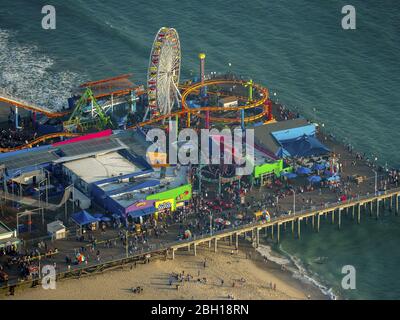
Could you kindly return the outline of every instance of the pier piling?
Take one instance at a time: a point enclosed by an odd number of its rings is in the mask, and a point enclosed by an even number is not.
[[[393,197],[391,195],[389,198],[389,211],[392,212],[393,206],[392,205],[393,201]]]
[[[256,247],[259,247],[259,241],[260,243],[259,238],[260,240],[259,231],[261,229],[257,228],[256,228]],[[279,228],[279,225],[278,226]],[[279,230],[278,231],[279,233]]]
[[[277,226],[277,243],[281,242],[280,241],[280,223],[278,223]]]
[[[376,202],[376,219],[378,219],[379,215],[379,199],[377,199]]]
[[[298,237],[300,240],[301,236],[300,230],[301,224],[301,220],[302,219],[298,218]]]

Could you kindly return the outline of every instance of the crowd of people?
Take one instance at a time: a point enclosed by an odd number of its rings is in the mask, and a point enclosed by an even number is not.
[[[21,145],[27,144],[28,142],[36,137],[36,133],[32,134],[31,132],[23,130],[16,130],[8,128],[6,129],[1,129],[0,134],[0,147],[3,148],[12,148],[17,147]]]

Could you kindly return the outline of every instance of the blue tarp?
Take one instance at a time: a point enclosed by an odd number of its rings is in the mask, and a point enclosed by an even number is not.
[[[79,225],[81,226],[89,224],[96,222],[98,222],[100,219],[94,217],[86,211],[84,210],[81,211],[72,215],[72,219]]]
[[[324,145],[315,137],[305,135],[298,138],[291,140],[281,141],[283,148],[293,157],[303,157],[318,156],[326,154],[331,151]]]

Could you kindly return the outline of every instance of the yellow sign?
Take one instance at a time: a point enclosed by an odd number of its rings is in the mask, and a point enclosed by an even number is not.
[[[185,203],[183,202],[180,202],[176,203],[176,208],[183,207]]]
[[[142,207],[148,204],[146,203],[148,202],[139,202],[141,203],[137,203],[136,206],[137,207]]]

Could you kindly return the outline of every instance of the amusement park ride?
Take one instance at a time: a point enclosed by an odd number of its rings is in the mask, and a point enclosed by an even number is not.
[[[75,136],[88,132],[98,131],[103,129],[120,127],[118,118],[124,120],[123,128],[130,129],[163,123],[167,119],[186,118],[186,126],[190,128],[192,120],[199,121],[203,119],[205,128],[210,128],[211,124],[230,125],[240,125],[244,129],[247,123],[258,121],[266,123],[273,121],[268,89],[257,84],[252,81],[239,80],[226,77],[206,80],[204,68],[205,64],[205,53],[199,54],[200,66],[200,81],[180,86],[181,51],[179,37],[177,31],[172,28],[163,27],[156,34],[151,51],[149,62],[147,78],[147,90],[129,81],[130,74],[82,84],[75,95],[69,99],[70,109],[56,112],[47,107],[43,107],[12,97],[0,92],[0,102],[4,102],[13,106],[31,111],[36,119],[37,113],[43,117],[60,119],[62,126],[62,132],[55,132],[43,135],[23,145],[13,148],[2,148],[0,152],[7,152],[20,149],[28,148],[47,140]],[[232,88],[242,87],[243,96],[236,95],[239,102],[237,106],[209,106],[210,96],[232,96]],[[136,115],[136,119],[142,119],[129,124],[127,117],[128,113]],[[199,107],[190,106],[188,102],[195,100],[199,102]],[[141,101],[138,109],[136,105],[137,100]],[[115,116],[119,112],[119,118]]]

